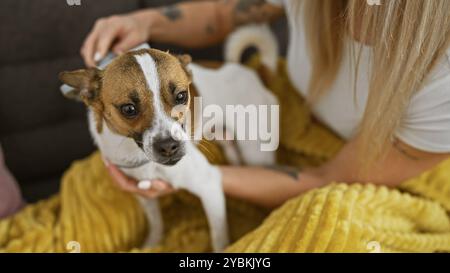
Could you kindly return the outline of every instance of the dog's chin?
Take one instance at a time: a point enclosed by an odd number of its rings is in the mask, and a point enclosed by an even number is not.
[[[161,158],[156,161],[158,163],[162,165],[169,166],[173,166],[177,164],[183,157],[185,155],[180,155],[182,156],[176,156],[169,158]]]
[[[153,153],[151,156],[149,154],[148,157],[149,159],[154,162],[161,165],[168,166],[173,166],[177,164],[185,155],[185,151],[183,150],[185,149],[181,150],[177,153],[169,157]]]

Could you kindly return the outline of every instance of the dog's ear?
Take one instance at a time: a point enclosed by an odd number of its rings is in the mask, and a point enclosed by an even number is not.
[[[59,75],[59,79],[64,83],[76,89],[71,94],[67,95],[70,98],[76,97],[82,100],[87,104],[91,104],[97,97],[101,86],[101,71],[96,68],[90,68],[86,69],[82,69],[68,72],[61,72]]]
[[[179,60],[183,67],[183,68],[191,80],[192,78],[192,74],[188,66],[192,61],[192,59],[190,55],[186,54],[181,54],[183,55],[178,55],[176,56],[178,60]]]
[[[92,108],[94,113],[98,132],[101,133],[102,129],[102,122],[103,104],[98,99],[102,76],[100,70],[96,68],[89,68],[87,69],[83,69],[67,72],[61,72],[59,75],[59,79],[64,83],[74,88],[73,92],[65,93],[66,97],[78,99],[83,101],[84,103]]]

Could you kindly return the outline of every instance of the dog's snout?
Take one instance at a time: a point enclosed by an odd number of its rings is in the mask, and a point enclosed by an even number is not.
[[[154,142],[154,149],[161,155],[165,157],[171,157],[175,155],[179,151],[180,147],[181,146],[179,141],[172,139],[174,138],[169,137],[169,138],[159,140]]]

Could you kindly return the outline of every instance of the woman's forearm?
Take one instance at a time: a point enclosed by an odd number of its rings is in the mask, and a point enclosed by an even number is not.
[[[273,208],[282,204],[287,200],[311,189],[326,185],[325,181],[318,176],[308,172],[299,172],[294,169],[284,168],[243,167],[223,166],[221,169],[223,177],[223,182],[224,192],[228,195],[233,197],[251,202],[257,205],[269,208]]]
[[[145,23],[150,30],[150,37],[151,41],[161,42],[175,44],[186,47],[200,47],[210,45],[222,41],[232,29],[231,19],[227,18],[227,14],[231,14],[231,6],[223,3],[222,1],[200,1],[198,2],[190,2],[153,9],[148,9],[135,12],[133,15],[141,21]]]
[[[264,1],[234,0],[220,0],[218,1],[195,1],[182,3],[170,6],[165,6],[160,8],[138,11],[132,14],[140,21],[144,23],[149,29],[151,41],[161,42],[174,44],[186,47],[202,47],[218,43],[224,40],[226,36],[238,26],[250,23],[256,23],[269,22],[283,15],[283,9],[269,4]]]
[[[349,183],[371,183],[391,187],[395,187],[408,179],[432,168],[450,156],[449,154],[432,154],[416,151],[401,143],[395,145],[401,145],[401,149],[393,145],[389,149],[387,155],[362,174],[357,156],[356,141],[354,140],[346,144],[333,159],[317,168],[306,169],[301,171],[293,169],[280,168],[244,167],[221,167],[223,178],[223,185],[225,193],[230,196],[248,201],[258,205],[270,208],[277,207],[289,199],[314,188],[322,187],[332,182]]]

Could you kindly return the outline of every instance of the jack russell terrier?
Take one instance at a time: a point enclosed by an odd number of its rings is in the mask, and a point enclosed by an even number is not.
[[[237,64],[229,63],[215,69],[207,68],[191,63],[188,55],[177,56],[150,48],[131,51],[115,58],[103,69],[91,68],[59,73],[59,77],[61,81],[72,88],[72,92],[65,92],[70,98],[75,96],[83,101],[88,107],[88,117],[91,133],[104,158],[116,165],[127,175],[141,181],[138,186],[143,189],[151,186],[151,179],[159,179],[170,182],[173,187],[187,190],[200,198],[208,220],[213,251],[222,251],[229,243],[225,201],[222,185],[222,177],[218,167],[211,165],[205,157],[189,139],[184,127],[193,98],[199,92],[205,104],[215,104],[224,108],[228,105],[245,104],[274,105],[278,102],[263,85],[255,72]],[[150,232],[144,246],[154,246],[163,238],[163,222],[157,199],[146,199],[138,197],[149,221]],[[247,165],[272,165],[275,161],[274,152],[261,152],[257,145],[259,141],[238,141],[239,152]],[[227,56],[237,56],[236,51],[241,51],[249,43],[241,37],[248,37],[248,27],[240,31],[241,35],[234,34],[227,44],[228,51]],[[277,54],[276,42],[273,37],[269,37],[268,43],[272,45],[271,50],[260,48],[272,60],[268,67],[272,66]],[[254,32],[267,36],[267,30],[253,27]],[[177,106],[177,116],[172,115],[171,110]],[[236,164],[236,160],[232,159],[232,152],[228,152],[229,159]],[[230,76],[235,80],[230,83]]]

